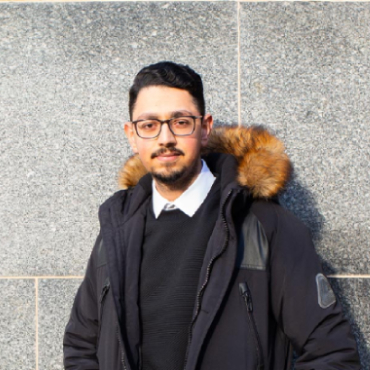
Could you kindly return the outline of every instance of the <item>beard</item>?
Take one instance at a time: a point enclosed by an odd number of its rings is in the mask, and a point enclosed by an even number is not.
[[[194,178],[198,172],[198,161],[196,161],[188,166],[184,166],[178,169],[172,169],[173,165],[172,163],[165,163],[164,166],[165,167],[163,171],[157,171],[153,170],[149,171],[154,179],[160,184],[166,187],[171,190],[186,190],[192,182]],[[161,148],[152,154],[150,158],[154,158],[162,154],[168,153],[172,153],[176,155],[185,155],[183,151],[175,147],[172,146],[168,147]]]
[[[171,164],[168,164],[166,173],[151,171],[151,175],[161,184],[172,190],[186,190],[192,182],[198,171],[198,163],[196,162],[190,167],[184,167],[180,169],[170,171]]]

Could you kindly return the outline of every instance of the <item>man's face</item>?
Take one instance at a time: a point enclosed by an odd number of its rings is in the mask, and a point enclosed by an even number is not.
[[[207,144],[208,138],[212,127],[213,121],[211,115],[207,115],[200,119],[196,119],[195,130],[190,136],[177,136],[173,135],[167,124],[163,124],[159,136],[152,139],[144,139],[138,136],[133,125],[129,121],[125,126],[125,131],[134,152],[139,154],[141,160],[147,171],[151,173],[155,180],[167,185],[179,188],[188,186],[199,172],[201,167],[200,154],[201,148]],[[143,89],[139,92],[132,116],[133,121],[144,119],[154,119],[166,120],[180,115],[185,116],[200,116],[200,113],[191,95],[185,90],[163,86],[150,86]]]

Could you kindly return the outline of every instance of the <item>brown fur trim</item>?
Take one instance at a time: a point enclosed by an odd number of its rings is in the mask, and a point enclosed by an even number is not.
[[[284,144],[267,130],[260,126],[242,127],[230,126],[232,127],[221,127],[217,128],[213,131],[207,146],[207,151],[212,151],[232,154],[237,158],[239,163],[238,170],[238,181],[240,185],[248,187],[255,198],[268,198],[274,196],[280,192],[285,186],[290,177],[292,170],[292,165],[285,151]]]
[[[277,195],[285,186],[290,177],[292,170],[292,165],[286,153],[283,143],[267,130],[259,126],[244,127],[228,126],[214,128],[211,135],[207,146],[202,153],[217,152],[232,154],[237,158],[239,164],[237,181],[243,186],[248,186],[254,198],[268,198]],[[146,171],[137,155],[130,158],[126,163],[120,174],[119,179],[120,187],[125,188],[136,185],[139,180],[146,172]]]
[[[126,189],[135,186],[139,182],[140,178],[146,174],[147,172],[138,155],[137,154],[130,157],[126,162],[122,168],[119,173],[118,179],[119,187],[122,189]]]

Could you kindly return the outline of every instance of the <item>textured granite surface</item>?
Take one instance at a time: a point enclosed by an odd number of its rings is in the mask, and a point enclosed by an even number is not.
[[[351,323],[352,329],[355,336],[360,354],[362,366],[362,370],[368,370],[370,367],[370,302],[369,294],[370,288],[370,279],[329,279],[340,301],[348,319]]]
[[[73,299],[81,280],[49,280],[41,279],[39,285],[39,369],[62,369],[62,349],[61,345],[65,325],[69,315]],[[368,294],[370,287],[370,279],[329,279],[346,313],[347,318],[351,323],[352,329],[357,341],[363,366],[362,370],[368,370],[367,364],[370,362],[370,323],[369,319],[370,305]]]
[[[10,370],[35,370],[35,340],[36,336],[35,329],[35,284],[34,280],[13,280],[0,280],[0,289],[1,293],[0,308],[0,368]]]
[[[97,211],[99,204],[117,189],[116,175],[121,164],[131,153],[121,127],[127,118],[127,91],[137,71],[144,65],[166,59],[188,64],[203,75],[207,104],[218,124],[236,123],[238,114],[238,77],[241,89],[241,113],[243,124],[266,124],[285,142],[295,168],[295,176],[281,201],[310,227],[327,273],[370,274],[369,171],[370,151],[369,99],[370,83],[370,3],[290,2],[240,3],[240,45],[238,45],[237,12],[236,2],[126,2],[87,3],[0,3],[0,165],[3,170],[0,186],[0,275],[83,275],[90,252],[98,231]],[[12,370],[35,370],[35,280],[9,280],[0,280],[3,297],[1,301],[0,340],[1,368]],[[62,335],[80,279],[39,279],[38,291],[39,370],[62,369]],[[359,346],[364,370],[370,370],[369,279],[331,279],[351,322]],[[241,62],[238,76],[238,50]]]
[[[63,349],[62,344],[65,327],[69,317],[73,301],[78,288],[81,283],[82,279],[39,279],[39,297],[38,301],[39,307],[39,365],[39,370],[63,370]]]
[[[204,76],[207,104],[218,122],[232,123],[237,121],[237,26],[236,3],[171,3],[159,2],[143,3],[132,2],[128,3],[68,3],[0,4],[0,102],[1,146],[0,166],[7,172],[0,185],[0,218],[2,243],[0,247],[0,275],[83,275],[87,259],[98,231],[97,211],[99,204],[117,189],[116,175],[121,164],[131,153],[122,130],[123,124],[127,118],[127,91],[139,69],[147,64],[166,59],[188,64]]]
[[[356,273],[369,273],[370,257],[368,238],[370,232],[368,218],[370,211],[370,181],[369,161],[370,127],[368,123],[370,106],[369,102],[370,80],[369,74],[370,36],[368,21],[370,14],[370,3],[288,2],[268,2],[264,3],[241,3],[241,65],[242,117],[247,124],[264,124],[273,129],[284,141],[295,166],[295,176],[287,194],[282,198],[284,203],[310,226],[316,239],[321,239],[318,248],[324,259],[336,271]]]

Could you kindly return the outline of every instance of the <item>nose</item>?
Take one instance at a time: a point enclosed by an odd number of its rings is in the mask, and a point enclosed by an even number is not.
[[[176,144],[176,138],[169,128],[169,126],[168,122],[164,122],[161,127],[161,131],[158,137],[158,144],[165,146],[169,145],[170,144]]]

